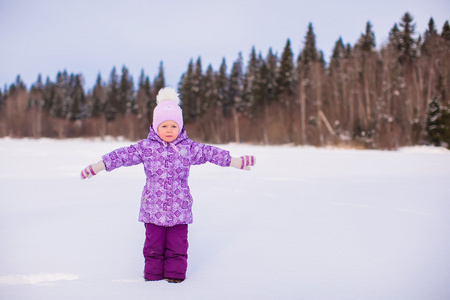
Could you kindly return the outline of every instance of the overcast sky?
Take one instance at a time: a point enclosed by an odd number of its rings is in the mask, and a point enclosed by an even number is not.
[[[209,64],[217,71],[223,58],[227,60],[228,72],[241,51],[246,64],[253,46],[265,57],[270,47],[280,57],[288,38],[296,59],[302,48],[308,25],[312,21],[318,49],[323,51],[328,63],[335,42],[342,36],[344,43],[353,45],[365,30],[366,21],[372,22],[378,48],[386,42],[389,31],[407,11],[414,17],[417,33],[422,34],[427,27],[430,17],[434,18],[437,28],[440,33],[446,20],[450,20],[450,0],[398,0],[363,1],[359,0],[324,1],[254,0],[167,0],[155,1],[149,0],[105,1],[87,0],[66,1],[62,0],[0,0],[0,88],[13,83],[19,74],[29,89],[41,73],[44,81],[48,75],[53,82],[58,71],[66,70],[70,73],[82,73],[85,79],[85,90],[93,89],[98,73],[106,83],[114,65],[120,75],[123,64],[128,68],[136,83],[142,70],[153,79],[157,74],[160,61],[163,61],[167,85],[176,87],[190,60],[201,57],[204,72]]]

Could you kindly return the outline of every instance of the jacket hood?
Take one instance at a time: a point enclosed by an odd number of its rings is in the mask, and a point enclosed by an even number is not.
[[[155,141],[156,141],[162,144],[167,143],[163,141],[155,131],[153,128],[153,126],[150,126],[150,131],[147,138],[148,139]],[[184,126],[183,127],[177,138],[171,143],[175,145],[187,139],[188,139],[187,133]]]

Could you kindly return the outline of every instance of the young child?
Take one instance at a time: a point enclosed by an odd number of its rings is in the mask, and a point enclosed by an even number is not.
[[[153,121],[148,137],[128,147],[123,147],[103,156],[102,160],[85,168],[81,173],[82,179],[90,178],[103,170],[110,171],[123,166],[131,166],[143,163],[146,176],[146,182],[142,194],[139,221],[145,223],[146,237],[143,252],[145,259],[144,277],[146,281],[155,281],[164,279],[170,282],[182,282],[186,277],[188,241],[188,224],[193,223],[192,207],[193,201],[188,184],[189,172],[191,165],[197,165],[209,162],[224,167],[231,166],[240,169],[249,170],[255,163],[254,156],[231,157],[229,152],[216,147],[195,142],[189,139],[183,125],[182,111],[179,105],[180,100],[176,91],[171,88],[162,88],[157,95],[157,104],[153,113]]]

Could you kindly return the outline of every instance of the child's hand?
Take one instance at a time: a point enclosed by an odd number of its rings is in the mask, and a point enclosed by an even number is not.
[[[93,176],[106,169],[104,164],[102,160],[97,163],[93,164],[92,164],[86,167],[81,173],[81,179],[83,180],[87,178],[91,178]]]
[[[237,158],[233,157],[232,156],[230,166],[240,169],[246,170],[250,170],[250,166],[254,166],[256,161],[254,156],[250,155],[251,156],[247,155]]]

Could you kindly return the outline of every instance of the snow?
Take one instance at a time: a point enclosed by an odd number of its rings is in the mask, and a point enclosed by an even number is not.
[[[219,145],[235,155],[256,154],[257,164],[250,172],[210,165],[192,166],[190,184],[194,199],[194,223],[189,228],[189,252],[187,280],[183,283],[147,282],[142,279],[144,226],[137,221],[141,190],[145,180],[142,166],[123,168],[109,173],[103,172],[89,180],[81,181],[78,174],[87,164],[98,161],[102,154],[131,143],[124,141],[26,139],[18,140],[3,138],[0,143],[0,299],[301,299],[450,299],[448,280],[450,276],[450,152],[442,148],[424,147],[405,148],[395,152],[383,151],[366,151],[285,146]]]

